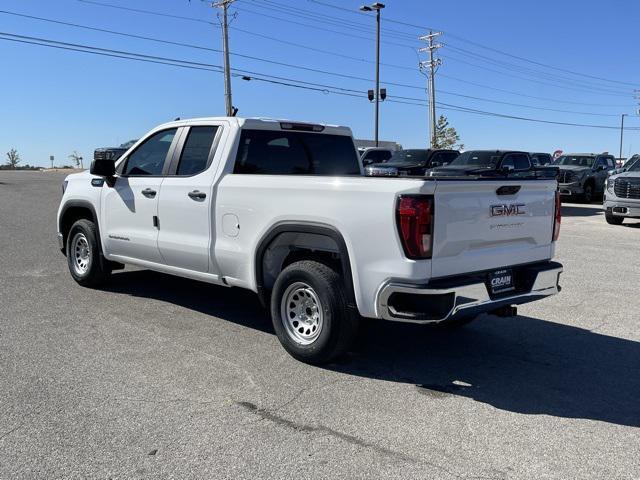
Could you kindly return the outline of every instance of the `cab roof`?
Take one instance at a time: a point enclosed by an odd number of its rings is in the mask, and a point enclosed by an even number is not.
[[[164,128],[204,124],[214,121],[225,121],[237,126],[238,128],[249,129],[308,131],[320,133],[351,136],[352,134],[350,127],[343,126],[286,119],[276,119],[260,117],[247,118],[239,117],[230,117],[223,116],[219,117],[205,117],[185,119],[180,119],[160,125]]]

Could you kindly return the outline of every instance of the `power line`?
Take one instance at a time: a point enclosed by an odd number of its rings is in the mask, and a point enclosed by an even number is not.
[[[440,73],[440,76],[459,82],[479,87],[512,95],[541,100],[555,103],[559,103],[597,107],[611,107],[630,108],[630,105],[615,104],[611,104],[589,103],[572,101],[531,95],[504,89],[460,78],[442,73]]]
[[[229,27],[235,30],[253,36],[266,39],[291,46],[320,53],[327,54],[351,60],[367,63],[374,63],[373,61],[322,49],[307,45],[302,45],[296,42],[290,42],[282,39],[235,27]],[[565,86],[522,77],[498,71],[449,56],[452,60],[461,62],[477,68],[482,68],[491,71],[500,75],[510,76],[527,81],[543,84],[557,88],[572,90],[583,93],[585,91],[593,94],[600,93],[604,95],[618,96],[622,97],[627,95],[620,93],[616,93],[610,92],[604,93],[593,91],[588,88],[569,87]],[[191,17],[187,17],[172,15],[140,9],[134,9],[92,0],[77,0],[84,3],[147,14],[165,16],[186,20],[203,22],[212,24],[213,23]],[[504,91],[504,92],[531,98],[555,102],[573,104],[581,104],[587,106],[609,106],[605,105],[589,104],[581,102],[573,102],[555,99],[540,97],[524,94]],[[412,68],[386,63],[380,65],[407,70],[413,70]],[[334,5],[333,7],[353,13],[360,13],[351,10],[342,8]],[[466,82],[455,77],[442,75],[444,77]],[[307,0],[326,5],[331,5],[324,2],[320,2],[317,0]],[[494,88],[497,92],[502,90]]]
[[[367,37],[341,32],[320,27],[306,23],[297,22],[293,20],[281,18],[273,15],[260,12],[253,12],[243,7],[238,10],[256,14],[281,21],[304,26],[354,38],[369,40]],[[575,79],[569,79],[566,77],[561,77],[569,81],[578,89],[585,91],[591,91],[606,92],[611,95],[618,95],[622,96],[626,94],[583,82],[579,82]],[[306,18],[313,18],[313,15],[309,16],[307,11],[284,6],[293,11],[284,10],[286,14]],[[511,75],[513,77],[544,84],[558,88],[571,89],[567,85],[542,81]],[[282,6],[266,0],[261,0],[274,7],[266,7],[262,5],[254,4],[256,6],[270,10],[279,6],[282,12]],[[533,75],[542,76],[553,81],[555,77],[550,77],[543,72],[537,72],[531,69],[526,69]],[[387,41],[384,43],[403,47],[414,48],[410,45]],[[325,23],[330,22],[336,25],[336,21],[329,18],[327,19],[320,18],[318,21]],[[502,72],[487,68],[487,70],[503,75],[509,75]],[[496,63],[505,63],[490,59]],[[479,68],[483,68],[476,65],[470,64]],[[294,13],[297,12],[303,12],[302,14]],[[351,10],[341,8],[350,12]],[[360,24],[355,24],[359,26]]]
[[[602,84],[598,84],[587,82],[582,82],[572,78],[560,75],[542,72],[523,66],[508,62],[493,59],[489,57],[454,46],[447,42],[448,50],[452,50],[461,55],[474,59],[480,59],[491,64],[503,69],[514,72],[522,73],[536,77],[561,83],[569,83],[578,87],[594,89],[598,89],[604,91],[618,93],[629,94],[629,90]]]
[[[367,34],[371,34],[371,30],[368,25],[362,22],[355,22],[333,16],[326,15],[317,13],[268,0],[252,0],[253,6],[271,11],[275,10],[280,13],[321,23],[342,26],[354,31],[354,29]],[[415,42],[416,36],[407,33],[382,27],[381,30],[387,36],[398,39],[408,41]]]
[[[581,77],[586,77],[607,82],[630,86],[637,87],[639,83],[633,83],[596,76],[563,68],[540,62],[524,57],[512,54],[505,51],[488,46],[445,31],[446,35],[482,49],[488,50],[505,56],[535,65],[560,71]],[[358,14],[358,12],[325,1],[317,0],[307,0],[307,1],[327,7],[340,10],[354,14]],[[422,25],[418,25],[391,18],[386,18],[386,21],[401,25],[408,26],[423,31],[427,29],[439,30],[435,28]]]
[[[100,28],[25,14],[0,10],[0,14],[5,14],[88,30],[160,43],[201,50],[222,53],[220,49],[187,43],[171,41],[169,40]],[[504,101],[458,93],[440,89],[440,93],[448,95],[480,101],[499,104],[545,111],[593,116],[620,116],[616,114],[610,114],[557,109]],[[234,56],[295,69],[366,82],[370,83],[371,79],[363,77],[298,65],[237,53],[229,52]],[[423,90],[423,87],[392,83],[390,85]],[[505,93],[519,94],[513,92],[505,91]],[[595,105],[599,107],[608,105]],[[482,86],[472,82],[475,85]]]
[[[259,38],[266,39],[279,43],[298,48],[338,57],[350,60],[366,63],[375,63],[374,61],[339,53],[334,51],[323,49],[308,45],[288,41],[275,37],[231,26],[230,29],[252,36]],[[216,23],[191,17],[178,16],[140,9],[134,9],[117,5],[91,0],[77,0],[84,3],[139,13],[180,19],[189,21],[202,22],[218,27]],[[414,71],[409,67],[387,63],[381,63],[381,65],[394,68]]]
[[[111,8],[152,15],[157,16],[177,19],[195,22],[210,24],[214,24],[213,22],[202,19],[191,17],[182,16],[164,13],[142,9],[120,6],[94,0],[77,0],[82,3],[91,4]]]
[[[574,86],[567,86],[561,83],[553,83],[537,79],[525,77],[511,73],[503,72],[483,65],[479,65],[447,54],[446,58],[458,62],[480,69],[493,72],[503,76],[506,76],[530,82],[567,90],[592,93],[594,94],[623,97],[630,97],[631,93],[625,93],[602,89],[597,89],[592,87]]]
[[[77,44],[15,34],[0,31],[0,40],[9,41],[97,55],[164,65],[223,73],[222,67],[218,65],[136,53],[132,52],[109,49],[82,44]],[[254,80],[296,88],[360,98],[365,98],[359,91],[336,86],[320,84],[239,69],[233,69],[237,71],[233,75],[248,80]],[[481,110],[445,103],[438,103],[442,108],[461,112],[541,123],[592,128],[609,129],[619,129],[614,126],[560,122],[511,115]],[[389,101],[426,107],[425,103],[419,99],[412,99],[408,97],[390,97]],[[624,130],[640,130],[636,127],[628,127]],[[410,102],[402,101],[407,98]]]

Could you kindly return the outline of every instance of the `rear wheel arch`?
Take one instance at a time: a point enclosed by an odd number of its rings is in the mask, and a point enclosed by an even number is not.
[[[256,249],[255,264],[256,285],[259,296],[265,306],[269,304],[271,290],[279,273],[292,263],[303,260],[314,260],[326,264],[339,271],[345,284],[347,299],[350,306],[355,306],[355,298],[352,273],[349,254],[347,246],[342,235],[336,228],[326,224],[306,222],[282,222],[275,225],[263,236]]]

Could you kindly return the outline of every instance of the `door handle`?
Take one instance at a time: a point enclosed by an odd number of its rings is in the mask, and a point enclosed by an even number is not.
[[[206,193],[198,191],[199,190],[195,190],[188,193],[188,196],[193,199],[205,199],[206,197]]]
[[[145,188],[141,193],[145,196],[151,198],[155,197],[155,196],[157,192],[154,190],[150,188]]]

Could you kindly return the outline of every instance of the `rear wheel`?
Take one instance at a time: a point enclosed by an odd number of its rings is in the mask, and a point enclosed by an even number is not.
[[[82,219],[75,222],[72,226],[67,237],[66,246],[67,259],[68,265],[71,275],[77,283],[83,286],[90,287],[98,287],[107,281],[111,273],[111,268],[108,262],[101,257],[97,230],[94,223],[86,219]]]
[[[605,213],[605,218],[607,223],[613,225],[621,225],[624,221],[624,217],[619,216],[615,216],[609,213]]]
[[[335,270],[320,262],[306,260],[293,263],[282,271],[275,282],[271,298],[271,314],[274,328],[281,344],[295,359],[312,364],[320,364],[328,362],[347,352],[357,332],[358,318],[347,306],[345,287],[342,279]]]

